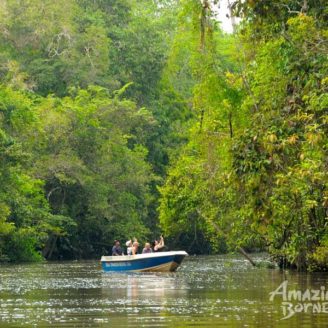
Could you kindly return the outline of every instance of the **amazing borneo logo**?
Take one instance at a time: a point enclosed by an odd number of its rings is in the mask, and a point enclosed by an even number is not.
[[[286,280],[274,291],[270,292],[270,301],[274,301],[275,299],[280,298],[283,315],[282,321],[288,319],[292,317],[298,313],[317,314],[328,314],[328,291],[323,285],[318,289],[308,289],[304,290],[290,289],[288,287],[288,281]]]

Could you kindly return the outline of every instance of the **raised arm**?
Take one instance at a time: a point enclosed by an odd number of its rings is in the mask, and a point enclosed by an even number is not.
[[[160,236],[160,238],[159,247],[162,248],[165,246],[164,240],[163,236]]]

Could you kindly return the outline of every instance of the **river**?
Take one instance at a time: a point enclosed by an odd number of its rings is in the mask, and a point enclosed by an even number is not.
[[[176,273],[113,274],[103,272],[98,261],[79,261],[8,265],[0,264],[0,328],[19,327],[181,327],[328,327],[328,273],[298,273],[290,271],[282,272],[278,269],[254,268],[239,255],[223,255],[221,256],[189,256]],[[303,295],[306,289],[319,290],[322,297],[318,300],[291,301],[289,307],[284,316],[281,289],[277,289],[284,281],[288,290],[300,291]],[[255,255],[255,260],[263,260],[264,255]],[[274,291],[278,292],[272,299],[269,294]],[[305,314],[304,303],[309,304]],[[323,291],[327,292],[326,300]],[[290,318],[282,319],[289,314]]]

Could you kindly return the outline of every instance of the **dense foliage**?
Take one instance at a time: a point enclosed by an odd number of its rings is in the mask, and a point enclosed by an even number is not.
[[[327,185],[328,181],[327,132],[328,107],[327,86],[327,13],[322,2],[306,1],[301,5],[296,1],[257,2],[253,1],[235,1],[232,9],[243,18],[235,39],[233,56],[237,55],[236,66],[226,66],[222,56],[222,39],[216,36],[213,20],[204,10],[206,2],[194,8],[194,1],[186,2],[188,15],[201,16],[207,25],[204,30],[200,21],[195,20],[194,33],[199,34],[202,44],[193,52],[197,54],[196,63],[190,62],[190,68],[196,82],[193,88],[193,108],[198,112],[198,118],[190,132],[190,137],[179,158],[169,170],[165,185],[161,189],[160,220],[165,231],[174,235],[193,229],[202,231],[212,240],[220,236],[224,238],[232,249],[262,247],[268,250],[281,266],[292,266],[300,270],[328,268]],[[181,27],[181,33],[187,30]]]
[[[114,239],[127,239],[135,236],[144,241],[160,233],[156,215],[158,192],[156,186],[162,181],[167,163],[170,144],[175,148],[184,140],[180,133],[180,121],[186,122],[190,116],[184,99],[162,83],[162,74],[174,28],[174,2],[161,5],[147,1],[54,1],[33,0],[29,1],[0,1],[0,80],[1,177],[0,202],[0,258],[12,260],[36,260],[42,258],[86,258],[108,253]]]
[[[287,1],[230,1],[232,14],[241,18],[232,35],[222,32],[216,15],[220,1],[198,0],[64,0],[55,1],[43,0],[16,1],[0,0],[0,259],[17,261],[64,258],[88,258],[108,253],[114,239],[124,240],[135,236],[142,242],[153,238],[163,231],[170,246],[196,253],[211,253],[241,247],[248,249],[260,248],[268,250],[279,264],[305,270],[327,269],[328,264],[328,185],[327,126],[328,115],[327,40],[327,11],[323,0]]]

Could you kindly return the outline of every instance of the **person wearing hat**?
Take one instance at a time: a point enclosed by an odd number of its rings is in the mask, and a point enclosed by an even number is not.
[[[126,242],[127,251],[127,255],[132,255],[133,251],[132,242],[133,241],[129,240]]]

